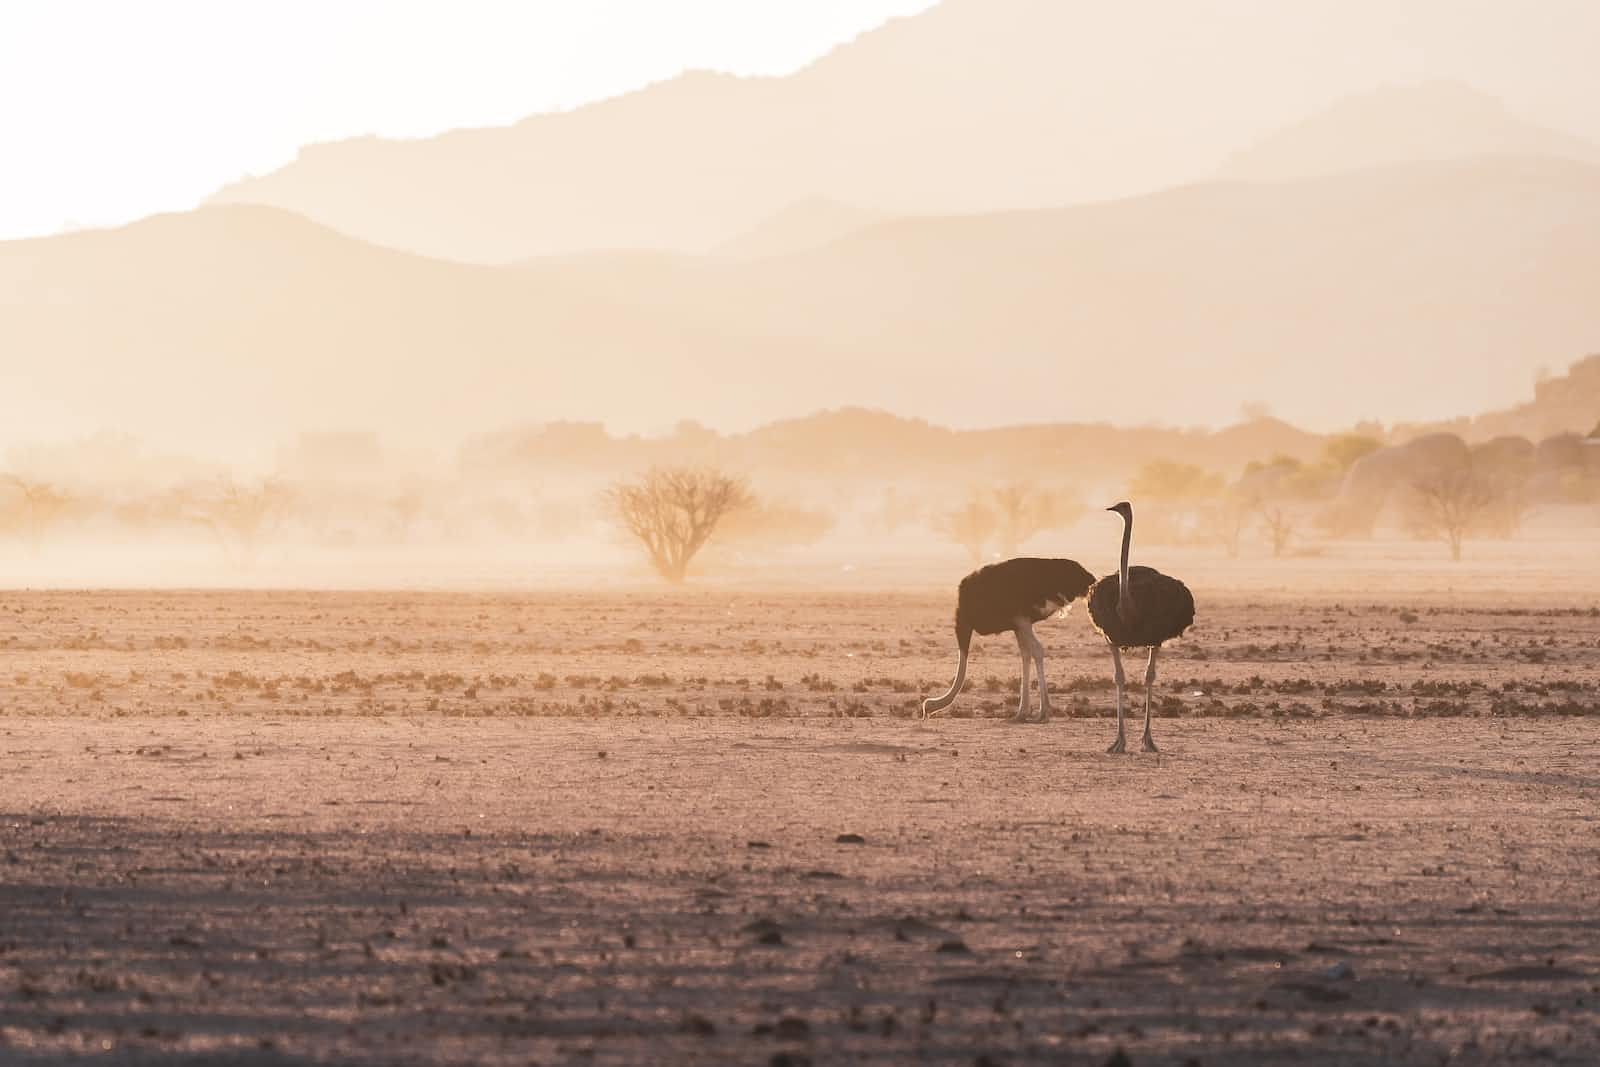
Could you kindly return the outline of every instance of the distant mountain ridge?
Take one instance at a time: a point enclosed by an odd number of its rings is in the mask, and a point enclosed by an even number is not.
[[[1279,130],[1230,156],[1218,174],[1223,178],[1270,181],[1301,178],[1420,161],[1439,161],[1481,155],[1542,155],[1600,164],[1600,146],[1576,136],[1531,123],[1512,115],[1500,100],[1459,83],[1434,82],[1405,86],[1390,86],[1343,98],[1309,118]]]
[[[1555,54],[1585,29],[1553,16],[1531,20],[1513,7],[1428,0],[1357,6],[1335,0],[1195,0],[1177,5],[1164,0],[948,0],[922,14],[889,21],[786,78],[745,78],[697,72],[568,112],[536,115],[508,127],[453,131],[413,142],[368,138],[311,146],[281,170],[218,190],[213,203],[260,203],[293,211],[367,241],[440,258],[487,264],[616,248],[704,252],[800,201],[817,196],[892,215],[983,213],[1124,197],[1213,176],[1228,155],[1301,119],[1316,107],[1417,66],[1468,71],[1490,63],[1461,42],[1513,33]],[[1532,142],[1476,137],[1449,156],[1530,151]],[[1600,74],[1564,69],[1572,91],[1600,100]],[[1267,144],[1235,166],[1262,165],[1280,145]],[[1388,42],[1408,60],[1385,60],[1373,41]],[[1387,151],[1356,165],[1406,161]],[[1371,55],[1370,70],[1348,58]]]

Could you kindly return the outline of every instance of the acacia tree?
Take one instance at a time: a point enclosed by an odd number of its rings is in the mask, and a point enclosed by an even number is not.
[[[961,508],[940,516],[936,523],[938,530],[952,541],[966,549],[974,565],[981,561],[985,544],[996,533],[997,517],[994,510],[982,495],[973,493]]]
[[[1435,473],[1412,483],[1411,525],[1418,537],[1441,538],[1449,544],[1453,560],[1460,561],[1463,538],[1495,503],[1497,496],[1495,487],[1468,467]]]
[[[626,531],[643,545],[657,573],[670,582],[682,582],[692,558],[707,544],[724,518],[753,501],[744,480],[705,468],[655,467],[635,481],[618,483],[605,492],[607,508]]]
[[[1298,518],[1294,508],[1282,501],[1264,501],[1258,506],[1263,528],[1271,541],[1273,557],[1281,557],[1286,550],[1298,526]]]
[[[1014,556],[1024,543],[1040,532],[1065,526],[1077,519],[1082,510],[1081,505],[1067,492],[1043,490],[1029,484],[1012,484],[999,487],[993,493],[996,532],[1000,553],[1005,556]]]

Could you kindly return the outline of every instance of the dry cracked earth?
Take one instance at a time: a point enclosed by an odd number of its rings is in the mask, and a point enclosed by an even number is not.
[[[1109,662],[1080,616],[1042,626],[1056,717],[1047,725],[1012,725],[1018,658],[1008,638],[984,641],[954,716],[914,721],[916,698],[945,687],[954,664],[947,597],[839,593],[552,594],[19,592],[0,595],[0,1062],[494,1064],[1595,1064],[1600,1055],[1600,612],[1560,595],[1413,597],[1404,609],[1363,597],[1268,592],[1205,596],[1200,626],[1165,655],[1154,696],[1161,753],[1111,756]]]

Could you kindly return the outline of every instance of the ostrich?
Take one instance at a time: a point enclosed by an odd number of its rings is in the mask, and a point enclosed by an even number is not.
[[[1194,596],[1182,582],[1148,567],[1128,567],[1133,517],[1131,505],[1125,501],[1106,509],[1121,514],[1124,526],[1119,573],[1106,576],[1095,582],[1088,595],[1088,610],[1094,627],[1109,643],[1114,660],[1117,695],[1117,735],[1108,752],[1125,753],[1124,712],[1125,678],[1120,649],[1150,648],[1145,678],[1145,710],[1142,749],[1149,752],[1158,752],[1151,733],[1151,689],[1155,679],[1157,654],[1163,642],[1179,637],[1194,621]]]
[[[959,584],[955,623],[959,655],[956,677],[947,693],[921,702],[921,718],[951,705],[961,691],[965,678],[972,634],[992,635],[1010,631],[1015,633],[1022,661],[1021,689],[1015,719],[1025,721],[1028,717],[1030,660],[1037,665],[1041,722],[1048,721],[1050,712],[1045,675],[1043,646],[1033,633],[1032,625],[1058,612],[1065,613],[1073,601],[1085,595],[1094,580],[1091,574],[1074,560],[1023,557],[988,565],[967,575]]]

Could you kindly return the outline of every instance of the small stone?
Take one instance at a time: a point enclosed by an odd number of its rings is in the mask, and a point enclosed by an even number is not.
[[[793,1041],[803,1041],[810,1038],[810,1027],[806,1020],[792,1016],[786,1016],[778,1021],[774,1029],[774,1035],[778,1040]]]
[[[835,842],[841,844],[865,844],[865,839],[862,835],[855,833],[843,833],[836,836]]]
[[[741,932],[751,937],[754,943],[764,945],[781,945],[785,944],[781,926],[776,922],[768,918],[762,918],[748,924],[742,928]]]

